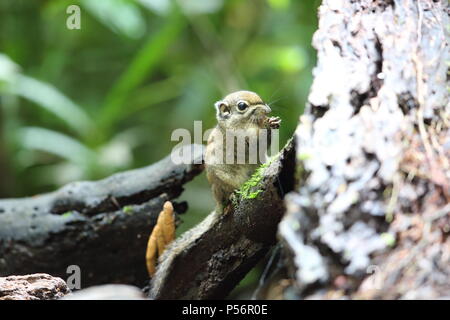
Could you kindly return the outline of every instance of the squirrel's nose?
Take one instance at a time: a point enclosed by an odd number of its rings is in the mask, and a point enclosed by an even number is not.
[[[270,113],[272,111],[270,107],[268,106],[270,105],[265,104],[263,105],[262,106],[263,110],[267,113]]]

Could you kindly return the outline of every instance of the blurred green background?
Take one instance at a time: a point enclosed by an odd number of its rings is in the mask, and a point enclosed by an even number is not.
[[[50,191],[72,181],[103,178],[115,172],[148,165],[166,156],[177,143],[170,140],[171,132],[178,127],[193,130],[193,120],[202,120],[204,130],[216,125],[213,103],[231,91],[242,89],[257,91],[271,106],[274,114],[282,118],[280,147],[293,133],[299,116],[305,103],[312,78],[311,72],[315,62],[315,53],[311,46],[312,33],[317,29],[317,10],[320,0],[187,0],[174,2],[170,0],[0,0],[0,197],[20,197]],[[212,209],[213,203],[206,180],[203,174],[188,184],[182,198],[189,201],[190,209],[177,233],[183,232]],[[81,30],[70,30],[66,27],[67,9],[73,3],[81,8]]]

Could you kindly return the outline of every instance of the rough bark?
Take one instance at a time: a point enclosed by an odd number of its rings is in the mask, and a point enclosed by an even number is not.
[[[292,139],[278,156],[262,172],[259,183],[252,189],[261,191],[255,199],[248,199],[237,195],[232,204],[226,208],[224,214],[215,219],[213,213],[202,223],[202,227],[190,230],[182,250],[176,255],[166,254],[177,250],[168,248],[161,262],[165,264],[162,269],[168,271],[161,274],[157,272],[152,281],[153,286],[150,292],[150,297],[156,299],[223,299],[256,264],[268,251],[276,241],[276,234],[277,226],[284,212],[283,199],[284,193],[293,190],[294,178],[295,157],[294,144]]]
[[[65,279],[73,273],[67,273],[67,268],[71,265],[80,266],[82,287],[97,284],[118,282],[143,286],[148,279],[145,263],[145,252],[147,241],[165,201],[178,197],[183,190],[182,185],[201,172],[204,167],[201,163],[203,147],[198,145],[184,147],[194,152],[191,164],[174,164],[169,156],[157,163],[143,168],[120,173],[99,181],[72,183],[54,192],[23,199],[10,199],[0,200],[0,276],[45,272]],[[186,203],[175,204],[175,211],[182,214],[186,209]]]
[[[449,297],[450,276],[450,219],[449,160],[450,156],[448,66],[450,60],[448,30],[450,22],[448,2],[427,0],[359,1],[324,0],[319,10],[319,28],[314,36],[313,43],[318,52],[318,64],[314,71],[314,81],[310,92],[308,107],[300,122],[296,133],[298,166],[302,168],[302,178],[297,190],[287,197],[287,212],[279,227],[279,234],[283,242],[293,288],[298,298],[428,298]]]

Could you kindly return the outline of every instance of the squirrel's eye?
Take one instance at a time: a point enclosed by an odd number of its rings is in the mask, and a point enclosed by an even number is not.
[[[247,107],[248,109],[248,104],[245,102],[242,101],[237,104],[237,107],[240,111],[244,111]]]

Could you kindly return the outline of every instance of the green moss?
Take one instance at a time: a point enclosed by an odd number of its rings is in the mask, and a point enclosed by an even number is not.
[[[266,163],[265,163],[260,166],[261,167],[257,168],[249,180],[244,183],[236,192],[242,199],[255,199],[264,190],[260,189],[255,189],[260,183],[262,181],[263,177],[264,170],[270,165],[277,156],[270,158]]]
[[[64,213],[63,212],[62,217],[66,218],[70,217],[73,213],[73,211],[68,211]]]
[[[124,208],[122,209],[125,214],[131,214],[135,211],[134,210],[132,206],[124,206],[126,207],[122,207]]]
[[[392,247],[394,246],[396,242],[395,238],[392,234],[388,233],[382,233],[380,236],[384,242],[385,242],[387,246]]]

